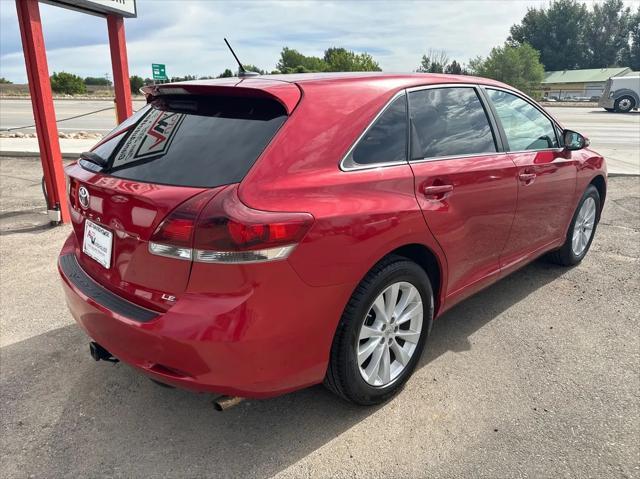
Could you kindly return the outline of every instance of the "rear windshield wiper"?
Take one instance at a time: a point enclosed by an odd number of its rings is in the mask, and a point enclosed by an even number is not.
[[[92,171],[99,171],[108,165],[108,160],[93,152],[82,152],[80,156],[80,162],[83,167]]]

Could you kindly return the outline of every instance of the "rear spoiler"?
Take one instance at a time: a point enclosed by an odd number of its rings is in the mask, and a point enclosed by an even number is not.
[[[229,79],[209,80],[171,83],[146,86],[140,89],[149,102],[152,98],[164,95],[196,94],[201,95],[216,95],[263,98],[267,98],[275,100],[282,104],[286,110],[288,115],[292,113],[302,97],[300,88],[294,83],[267,79],[269,78],[248,78],[244,79],[230,78]]]

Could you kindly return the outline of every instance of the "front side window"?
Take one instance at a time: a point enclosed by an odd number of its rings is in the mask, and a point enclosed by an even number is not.
[[[427,158],[445,157],[496,152],[496,145],[487,115],[474,88],[467,87],[432,88],[409,93],[409,102],[411,126],[411,160],[417,160]]]
[[[406,161],[407,128],[406,103],[406,97],[402,95],[392,102],[372,125],[345,159],[345,165],[349,166],[364,165],[371,165]]]
[[[495,108],[499,119],[503,127],[509,146],[509,151],[520,151],[558,148],[559,144],[553,123],[541,112],[531,104],[519,97],[501,90],[487,89],[487,93]]]

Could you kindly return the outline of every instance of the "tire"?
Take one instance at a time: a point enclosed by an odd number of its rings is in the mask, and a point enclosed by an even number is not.
[[[431,329],[433,318],[433,294],[430,281],[425,271],[414,262],[399,256],[390,256],[375,265],[358,285],[346,306],[337,328],[332,345],[328,367],[324,383],[329,390],[346,400],[361,405],[374,405],[385,401],[397,393],[412,374],[418,362]],[[374,371],[378,363],[380,373],[371,373],[365,380],[366,370]],[[390,316],[381,312],[380,304],[388,311],[395,310]],[[358,361],[358,350],[362,359],[369,350],[371,355],[363,361]],[[418,295],[422,305],[422,315],[419,321]],[[410,351],[409,356],[401,352],[405,350]],[[360,335],[371,335],[363,340]],[[405,341],[403,337],[412,338]],[[374,363],[377,354],[378,362]],[[385,300],[394,297],[392,301]],[[383,298],[383,303],[378,302]],[[386,305],[391,305],[389,310]],[[419,338],[417,332],[419,326]]]
[[[589,185],[583,195],[573,216],[572,220],[568,229],[565,241],[562,247],[549,255],[549,259],[555,263],[564,266],[572,266],[581,262],[589,250],[596,232],[601,210],[601,202],[599,193],[594,185]],[[585,217],[582,213],[589,211],[592,204],[595,208],[593,212],[592,228],[589,234],[588,240],[582,242],[578,244],[578,248],[574,247],[574,233],[576,233],[576,223],[578,223],[578,228],[582,226],[586,228]],[[580,237],[585,238],[578,233]]]
[[[625,95],[615,100],[614,107],[614,111],[620,113],[626,113],[632,111],[636,107],[636,103],[634,98],[628,95]]]

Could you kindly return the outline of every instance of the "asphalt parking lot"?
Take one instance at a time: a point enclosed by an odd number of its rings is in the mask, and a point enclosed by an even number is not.
[[[66,311],[54,263],[69,227],[47,228],[40,189],[38,160],[1,158],[0,163],[0,388],[2,477],[99,477],[258,477],[495,477],[570,478],[640,477],[640,341],[638,324],[640,307],[640,179],[636,177],[611,177],[606,207],[590,253],[580,266],[566,270],[539,260],[454,308],[437,322],[418,369],[401,394],[383,406],[368,408],[349,406],[319,387],[264,401],[247,401],[223,413],[213,411],[211,396],[161,388],[122,364],[95,363],[88,355],[87,339]]]

